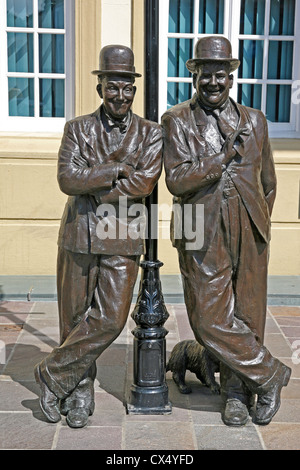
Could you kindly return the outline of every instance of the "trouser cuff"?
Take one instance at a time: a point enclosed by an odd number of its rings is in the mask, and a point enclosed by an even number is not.
[[[51,375],[47,367],[47,365],[42,362],[40,365],[40,371],[42,378],[47,385],[50,390],[55,394],[57,398],[61,399],[66,398],[69,394],[69,392],[65,391],[60,385]]]

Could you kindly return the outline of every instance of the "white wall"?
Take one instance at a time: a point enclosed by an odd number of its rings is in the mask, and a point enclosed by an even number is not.
[[[131,8],[131,0],[102,0],[101,34],[101,46],[103,47],[110,44],[120,44],[131,47],[131,19],[132,15]]]

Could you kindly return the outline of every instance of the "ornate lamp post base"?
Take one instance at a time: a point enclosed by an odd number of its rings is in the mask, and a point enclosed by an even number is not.
[[[172,409],[171,403],[168,400],[168,388],[165,380],[166,358],[166,343],[165,338],[168,332],[163,325],[169,315],[166,309],[161,291],[161,285],[159,277],[159,268],[164,264],[159,261],[144,261],[140,264],[143,269],[138,298],[132,317],[137,325],[132,332],[134,336],[134,382],[130,389],[130,394],[127,405],[127,412],[133,414],[170,414]]]

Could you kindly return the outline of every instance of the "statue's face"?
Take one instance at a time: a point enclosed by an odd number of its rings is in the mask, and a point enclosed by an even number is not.
[[[105,107],[109,115],[115,119],[120,120],[126,116],[130,109],[132,105],[134,98],[136,88],[133,84],[133,80],[131,77],[117,76],[106,76],[101,79],[100,87],[98,84],[98,92],[102,99]]]
[[[194,86],[196,89],[200,102],[205,106],[211,108],[217,108],[223,105],[229,97],[229,92],[233,84],[233,76],[229,74],[229,67],[227,63],[220,64],[213,62],[208,62],[201,65],[198,72],[194,77]]]

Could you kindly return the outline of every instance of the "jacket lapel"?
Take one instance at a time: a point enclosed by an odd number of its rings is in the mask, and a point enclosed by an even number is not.
[[[121,162],[129,158],[133,161],[139,147],[138,136],[139,138],[138,123],[136,115],[132,114],[131,122],[120,144],[117,148],[110,148],[108,141],[104,137],[103,133],[106,132],[103,127],[100,121],[100,108],[90,115],[90,118],[85,121],[84,132],[82,132],[82,137],[91,152],[92,152],[98,163],[110,162]]]
[[[239,114],[239,121],[238,128],[244,130],[240,135],[238,140],[234,146],[235,149],[241,157],[245,157],[245,156],[249,155],[249,142],[252,146],[252,140],[250,137],[252,133],[252,124],[249,116],[244,106],[239,105],[238,103],[233,103],[236,107]]]
[[[220,151],[214,143],[215,129],[209,123],[207,116],[205,112],[199,105],[197,101],[197,97],[198,96],[194,95],[191,101],[191,113],[194,119],[195,125],[198,131],[198,135],[216,152]],[[250,139],[252,129],[252,125],[248,114],[243,107],[231,100],[231,101],[236,108],[239,116],[238,128],[244,129],[243,131],[234,147],[241,157],[245,157],[248,152],[248,146]]]

